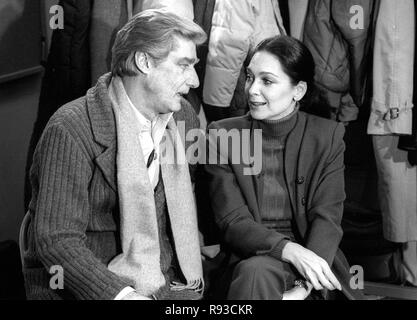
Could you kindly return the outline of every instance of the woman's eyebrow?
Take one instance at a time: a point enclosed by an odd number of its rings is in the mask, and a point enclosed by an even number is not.
[[[271,72],[264,71],[263,71],[259,72],[260,77],[261,76],[265,75],[269,75],[273,76],[277,78],[278,78],[280,77],[276,74]],[[246,69],[247,72],[253,73],[252,71],[248,66]]]
[[[271,75],[275,77],[280,77],[276,74],[271,72],[262,71],[264,72],[260,72],[260,75]]]

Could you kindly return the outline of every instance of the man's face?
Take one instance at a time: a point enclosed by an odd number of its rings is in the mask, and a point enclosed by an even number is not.
[[[199,86],[199,81],[194,66],[198,61],[195,44],[190,40],[179,37],[175,37],[176,45],[165,59],[157,64],[154,64],[148,78],[147,84],[148,100],[148,106],[153,109],[156,113],[163,113],[176,112],[181,109],[181,99],[188,93],[190,88],[195,88]]]

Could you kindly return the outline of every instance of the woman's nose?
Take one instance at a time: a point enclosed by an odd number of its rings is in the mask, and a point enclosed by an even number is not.
[[[252,81],[251,83],[247,83],[247,91],[249,95],[250,96],[259,94],[259,86],[256,81]]]

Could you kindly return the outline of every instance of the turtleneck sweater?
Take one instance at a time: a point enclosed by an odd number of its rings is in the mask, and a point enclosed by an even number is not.
[[[260,211],[261,213],[262,224],[269,228],[286,235],[289,239],[293,240],[294,236],[292,230],[291,223],[293,215],[289,196],[289,192],[285,182],[284,161],[285,144],[288,136],[296,124],[298,109],[295,109],[292,113],[283,118],[276,120],[265,120],[259,121],[259,128],[262,129],[262,148],[263,188]],[[280,259],[282,254],[282,249],[289,240],[281,240],[269,254]]]

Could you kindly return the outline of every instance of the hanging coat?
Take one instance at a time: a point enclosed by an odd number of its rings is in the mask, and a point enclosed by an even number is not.
[[[193,0],[178,0],[174,1],[170,0],[133,0],[134,5],[133,6],[134,12],[137,13],[149,9],[164,9],[171,12],[175,13],[181,17],[185,17],[193,21],[194,17]]]
[[[216,1],[213,15],[205,75],[203,93],[203,102],[210,105],[220,107],[229,107],[238,81],[241,70],[246,58],[248,57],[259,42],[266,38],[286,33],[284,28],[279,6],[278,1],[272,0],[237,1],[227,0]]]
[[[333,118],[345,122],[356,120],[359,112],[358,107],[362,105],[364,97],[364,91],[370,58],[372,40],[373,18],[378,6],[378,0],[349,0],[343,1],[321,0],[310,0],[304,28],[304,36],[303,41],[310,50],[316,63],[316,83],[325,90],[330,104],[333,108]],[[364,15],[358,16],[363,20],[358,22],[355,18],[355,13],[354,9],[360,7]]]
[[[30,184],[28,178],[28,174],[32,161],[33,154],[38,141],[49,119],[56,110],[62,105],[81,96],[83,96],[90,86],[90,63],[89,54],[90,50],[89,39],[90,17],[93,0],[61,0],[59,3],[65,12],[64,29],[56,29],[53,31],[49,55],[45,68],[40,95],[37,115],[29,146],[26,165],[24,202],[26,208],[31,197]]]
[[[372,100],[371,113],[368,124],[368,134],[380,135],[391,134],[411,134],[412,120],[413,73],[414,55],[414,45],[415,31],[415,21],[414,0],[391,1],[387,0],[380,0],[381,2],[375,32],[375,39],[373,57],[373,96]]]
[[[95,85],[99,77],[108,72],[109,72],[111,65],[111,50],[118,30],[128,21],[127,0],[106,0],[104,1],[94,1],[91,14],[90,42],[91,52],[90,60],[91,58],[91,86]]]
[[[288,0],[289,12],[289,19],[290,29],[289,31],[291,36],[296,38],[302,41],[304,30],[304,25],[307,13],[309,0]]]

